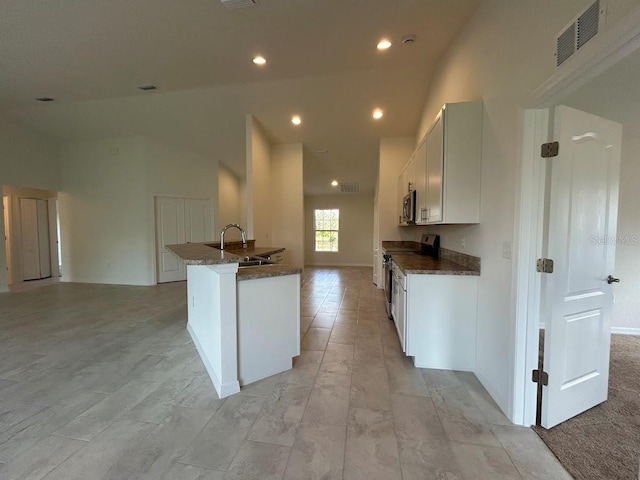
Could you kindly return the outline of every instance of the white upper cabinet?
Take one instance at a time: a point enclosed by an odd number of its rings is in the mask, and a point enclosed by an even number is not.
[[[426,142],[424,138],[423,138],[413,156],[413,166],[415,179],[415,183],[414,187],[416,191],[417,200],[416,211],[416,224],[426,224],[427,220],[427,179]]]
[[[481,101],[471,102],[446,104],[437,116],[434,124],[427,135],[427,223],[458,224],[480,223],[480,187],[482,148],[482,136],[483,106]]]
[[[443,151],[444,143],[443,118],[444,108],[438,115],[434,124],[427,134],[426,139],[426,181],[427,187],[425,207],[426,207],[426,223],[442,222],[443,208],[443,171],[444,153]]]
[[[409,189],[409,182],[417,195],[416,224],[471,224],[480,222],[480,182],[481,170],[483,106],[481,100],[476,102],[450,103],[442,107],[432,125],[405,167],[398,181],[399,201]]]

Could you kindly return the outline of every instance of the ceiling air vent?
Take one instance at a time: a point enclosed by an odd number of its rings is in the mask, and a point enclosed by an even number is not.
[[[340,189],[342,193],[357,193],[359,190],[359,184],[357,183],[340,183]]]
[[[576,28],[575,23],[567,28],[557,39],[556,64],[558,67],[571,56],[575,51],[575,32]]]
[[[604,8],[601,8],[601,0],[596,0],[593,4],[572,20],[568,26],[563,29],[556,39],[556,66],[560,66],[578,50],[582,47],[590,40],[597,35],[604,19]]]
[[[579,49],[598,33],[600,10],[600,1],[598,0],[582,14],[580,15],[577,21],[577,49]]]
[[[241,8],[250,7],[257,5],[257,0],[221,0],[222,4],[229,9],[237,9]]]

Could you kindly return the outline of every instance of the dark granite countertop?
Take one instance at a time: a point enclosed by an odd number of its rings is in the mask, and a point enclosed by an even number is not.
[[[244,267],[239,269],[237,273],[237,280],[240,281],[258,279],[275,277],[280,276],[293,275],[302,273],[302,269],[300,268],[287,265],[262,265],[264,266]]]
[[[237,263],[246,257],[261,256],[265,256],[285,251],[284,247],[255,247],[253,239],[248,242],[249,247],[243,248],[240,242],[229,242],[228,248],[223,251],[219,249],[219,243],[208,242],[202,243],[189,243],[183,244],[167,245],[166,248],[176,255],[187,265],[210,265],[230,263]]]
[[[444,275],[456,275],[479,276],[480,272],[446,259],[433,259],[432,257],[414,254],[394,254],[392,256],[393,263],[398,266],[404,274],[421,274]]]
[[[243,248],[241,242],[229,242],[228,247],[223,251],[218,249],[219,243],[208,242],[204,243],[191,243],[171,245],[165,247],[176,255],[187,265],[210,265],[238,263],[246,257],[263,256],[283,252],[286,248],[278,247],[254,247],[254,240],[249,240],[248,247]],[[259,266],[238,268],[237,281],[274,277],[279,276],[300,274],[303,269],[287,265],[276,264]]]
[[[444,248],[440,248],[440,259],[434,259],[431,257],[419,254],[421,247],[420,242],[408,241],[381,241],[382,247],[385,253],[390,253],[394,262],[404,274],[460,275],[480,276],[480,258],[454,251]]]
[[[397,253],[408,252],[406,253],[420,252],[421,246],[419,242],[407,241],[381,241],[382,247],[385,253]]]

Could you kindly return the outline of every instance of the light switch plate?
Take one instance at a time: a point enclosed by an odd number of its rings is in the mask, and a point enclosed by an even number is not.
[[[512,242],[510,241],[504,241],[502,245],[502,254],[503,258],[507,259],[511,259],[512,257]]]

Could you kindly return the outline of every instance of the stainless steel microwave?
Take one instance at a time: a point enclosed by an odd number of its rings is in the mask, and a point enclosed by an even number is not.
[[[402,214],[401,223],[406,224],[414,224],[416,221],[416,190],[410,190],[408,194],[403,198],[402,209]]]

